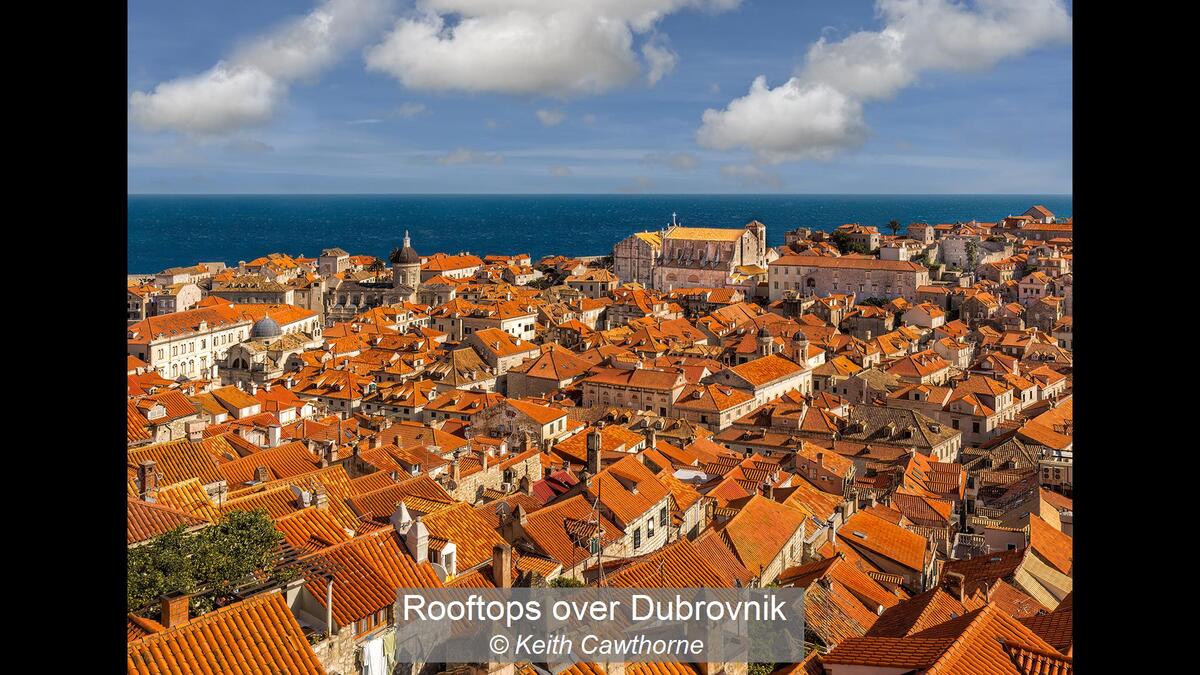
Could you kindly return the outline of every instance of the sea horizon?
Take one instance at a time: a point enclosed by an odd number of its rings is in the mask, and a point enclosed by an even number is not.
[[[770,246],[783,244],[785,232],[800,226],[827,231],[849,221],[882,228],[893,218],[905,225],[914,222],[990,221],[1021,213],[1034,204],[1043,204],[1059,216],[1071,216],[1072,194],[955,193],[796,193],[792,194],[698,193],[526,193],[131,193],[127,194],[128,274],[151,274],[166,268],[218,260],[230,265],[274,252],[315,257],[323,248],[340,247],[353,253],[385,257],[408,230],[419,253],[526,253],[535,259],[554,254],[585,256],[608,255],[616,242],[634,232],[664,229],[674,216],[684,226],[736,227],[755,219],[766,224]]]

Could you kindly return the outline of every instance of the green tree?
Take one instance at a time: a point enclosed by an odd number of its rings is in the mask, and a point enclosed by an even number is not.
[[[127,608],[131,613],[145,610],[164,596],[183,594],[199,594],[191,603],[193,609],[201,613],[212,609],[243,585],[257,582],[256,573],[271,575],[276,581],[281,579],[274,575],[279,543],[283,537],[265,510],[252,511],[231,511],[219,523],[190,534],[181,527],[159,536],[147,544],[127,550]]]
[[[895,219],[891,219],[887,224],[888,229],[891,231],[893,236],[898,234],[899,229],[900,230],[901,226],[900,222]]]
[[[584,587],[584,584],[580,581],[572,577],[558,576],[548,584],[550,587],[559,588],[573,588]]]
[[[979,244],[974,240],[972,239],[967,241],[965,248],[967,258],[966,263],[967,270],[974,270],[979,260]]]

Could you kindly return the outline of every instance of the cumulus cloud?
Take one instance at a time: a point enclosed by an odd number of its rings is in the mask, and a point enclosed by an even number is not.
[[[435,158],[436,162],[443,165],[480,164],[493,164],[502,163],[504,159],[503,155],[493,152],[478,152],[465,148],[460,147],[451,152]]]
[[[642,46],[642,54],[649,67],[646,77],[649,85],[654,86],[664,76],[673,71],[678,59],[678,55],[666,46],[666,37],[660,34],[656,34]]]
[[[562,165],[555,165],[548,168],[552,176],[559,177],[564,177],[571,176],[573,172],[568,166]]]
[[[366,51],[367,68],[391,75],[408,88],[432,90],[455,90],[517,94],[579,95],[603,92],[632,81],[646,66],[648,82],[654,84],[674,67],[676,57],[653,30],[664,16],[688,7],[720,12],[735,7],[741,0],[612,0],[602,3],[591,0],[418,0],[415,14],[398,21],[384,40]],[[641,49],[642,61],[634,49],[635,40],[646,34]]]
[[[550,127],[556,126],[560,124],[566,119],[566,115],[564,111],[560,109],[537,109],[536,115],[541,123],[545,126]]]
[[[663,166],[678,170],[691,170],[697,168],[699,161],[697,157],[693,154],[688,152],[664,152],[660,153],[649,153],[642,159],[647,164]]]
[[[778,175],[754,164],[732,164],[723,166],[721,170],[721,175],[735,180],[747,187],[762,186],[778,189],[782,186],[782,182]]]
[[[368,41],[374,31],[385,25],[393,10],[395,0],[326,0],[309,14],[284,23],[273,31],[244,43],[230,56],[203,73],[162,82],[149,92],[135,91],[130,98],[130,118],[151,131],[170,130],[198,134],[220,134],[267,122],[285,100],[291,83],[317,75],[349,50]]]
[[[762,75],[754,80],[747,95],[732,101],[724,110],[706,109],[696,140],[703,146],[718,149],[746,148],[755,151],[760,161],[771,162],[829,158],[837,152],[861,146],[868,133],[863,117],[863,103],[891,98],[928,71],[976,71],[990,68],[1002,59],[1017,56],[1048,44],[1071,41],[1071,18],[1062,0],[978,0],[971,6],[949,0],[877,0],[877,12],[885,24],[881,31],[858,31],[835,43],[823,37],[809,48],[805,64],[798,74],[776,88],[769,87]]]

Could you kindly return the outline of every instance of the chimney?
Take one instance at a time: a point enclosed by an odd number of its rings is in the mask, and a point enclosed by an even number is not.
[[[319,483],[315,488],[314,497],[314,501],[316,508],[323,511],[327,511],[329,507],[329,501],[327,491],[327,489],[323,483]]]
[[[964,602],[965,588],[965,578],[963,574],[956,572],[946,572],[943,576],[947,592],[958,600],[960,604]]]
[[[405,504],[403,502],[399,502],[389,519],[396,533],[402,537],[406,536],[413,522]]]
[[[652,426],[647,428],[647,434],[646,432],[647,442],[647,448],[651,449],[656,447],[657,437],[657,430]]]
[[[281,435],[282,427],[278,424],[272,424],[267,427],[267,432],[268,448],[274,448],[279,446],[281,442]]]
[[[451,463],[451,476],[453,481],[457,484],[460,479],[460,463],[459,459],[456,455]]]
[[[150,502],[156,502],[157,486],[157,482],[156,463],[152,460],[145,460],[140,463],[138,470],[138,480],[139,496],[143,501]]]
[[[762,486],[762,491],[764,496],[768,499],[773,500],[774,496],[774,487],[773,483],[769,482],[764,482]]]
[[[528,496],[532,496],[533,492],[533,482],[528,475],[521,477],[519,484],[520,491]]]
[[[480,459],[483,473],[487,471],[489,467],[489,459],[490,455],[488,451],[484,450],[481,454],[481,458]]]
[[[176,596],[163,596],[161,599],[161,613],[160,622],[165,628],[169,629],[181,626],[187,624],[189,620],[189,595],[178,595]]]
[[[512,547],[507,544],[498,544],[493,547],[492,570],[493,582],[497,588],[512,588]]]
[[[249,384],[249,394],[252,396],[256,395],[258,387],[257,383],[251,381]]]
[[[270,381],[268,381],[264,383],[262,389],[266,392],[270,392],[272,384]]]
[[[269,481],[270,479],[269,473],[267,467],[263,466],[258,466],[255,470],[255,482],[259,483],[263,483]]]
[[[587,470],[592,475],[598,474],[600,470],[601,433],[594,429],[588,433],[586,440],[587,452]]]
[[[428,558],[429,531],[422,521],[422,517],[418,516],[405,535],[405,544],[409,551],[414,557],[417,563],[427,562]]]
[[[198,442],[203,440],[203,431],[206,426],[206,422],[202,420],[194,420],[184,424],[188,442]]]
[[[382,444],[381,435],[377,434],[369,438],[368,445],[369,449],[374,449],[379,448]]]

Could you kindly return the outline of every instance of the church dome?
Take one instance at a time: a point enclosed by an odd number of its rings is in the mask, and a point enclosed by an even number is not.
[[[262,338],[277,337],[282,335],[282,330],[278,323],[269,316],[265,316],[255,323],[252,328],[251,333],[251,338]]]
[[[412,248],[408,232],[406,230],[402,248],[397,254],[393,256],[393,263],[404,265],[420,264],[420,255]]]

